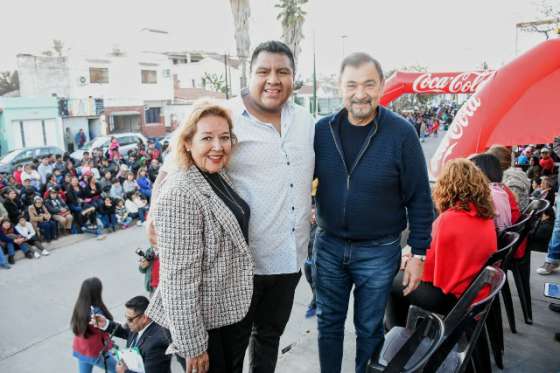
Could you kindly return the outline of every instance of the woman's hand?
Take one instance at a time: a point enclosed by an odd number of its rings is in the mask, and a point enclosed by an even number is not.
[[[207,352],[205,352],[195,357],[186,359],[186,373],[206,373],[209,369],[209,358]]]
[[[404,271],[405,268],[408,261],[412,256],[412,254],[411,253],[407,253],[402,255],[401,260],[400,271]]]

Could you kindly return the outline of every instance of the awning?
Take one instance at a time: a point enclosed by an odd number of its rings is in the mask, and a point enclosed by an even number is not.
[[[114,116],[129,116],[140,115],[140,113],[136,111],[121,111],[117,112],[112,112],[111,115]]]

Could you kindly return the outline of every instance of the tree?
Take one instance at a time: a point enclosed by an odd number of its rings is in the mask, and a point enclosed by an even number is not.
[[[226,83],[223,74],[209,73],[204,73],[203,77],[202,78],[203,82],[203,86],[208,87],[209,85],[210,90],[217,92],[226,93]]]
[[[249,25],[250,11],[250,5],[249,0],[230,0],[231,9],[234,21],[235,29],[236,52],[241,64],[242,70],[241,79],[241,88],[245,88],[247,85],[247,60],[249,55],[250,47]]]
[[[19,89],[19,79],[17,71],[11,72],[8,71],[4,72],[0,72],[0,96],[5,94]]]
[[[534,32],[542,34],[545,36],[546,40],[550,39],[551,34],[560,30],[560,0],[542,0],[537,5],[539,15],[535,21],[518,23],[516,27],[522,31],[527,32]]]
[[[303,5],[309,1],[307,0],[280,0],[280,2],[274,6],[280,9],[280,12],[277,16],[277,20],[281,21],[283,31],[282,34],[282,39],[291,49],[294,55],[294,59],[297,65],[298,57],[301,51],[301,42],[304,37],[302,31],[306,13],[303,9]]]

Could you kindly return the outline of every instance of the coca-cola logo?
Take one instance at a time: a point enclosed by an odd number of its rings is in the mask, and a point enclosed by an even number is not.
[[[435,76],[430,73],[423,74],[416,78],[412,86],[414,93],[451,93],[455,94],[464,93],[472,93],[476,92],[480,85],[494,75],[494,71],[491,72],[485,71],[483,72],[468,72],[446,75],[439,74]]]
[[[445,163],[453,151],[459,140],[463,137],[464,131],[470,124],[470,120],[475,114],[477,110],[481,107],[482,103],[481,99],[473,94],[461,108],[456,115],[445,137],[440,144],[438,148],[430,161],[430,171],[434,174],[438,174],[441,168]]]

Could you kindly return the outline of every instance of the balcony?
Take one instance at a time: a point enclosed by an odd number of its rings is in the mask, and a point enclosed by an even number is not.
[[[80,99],[76,98],[67,99],[69,98],[60,98],[58,103],[59,105],[59,115],[62,117],[86,117],[99,116],[104,110],[104,100],[100,98],[90,98],[92,97]]]

